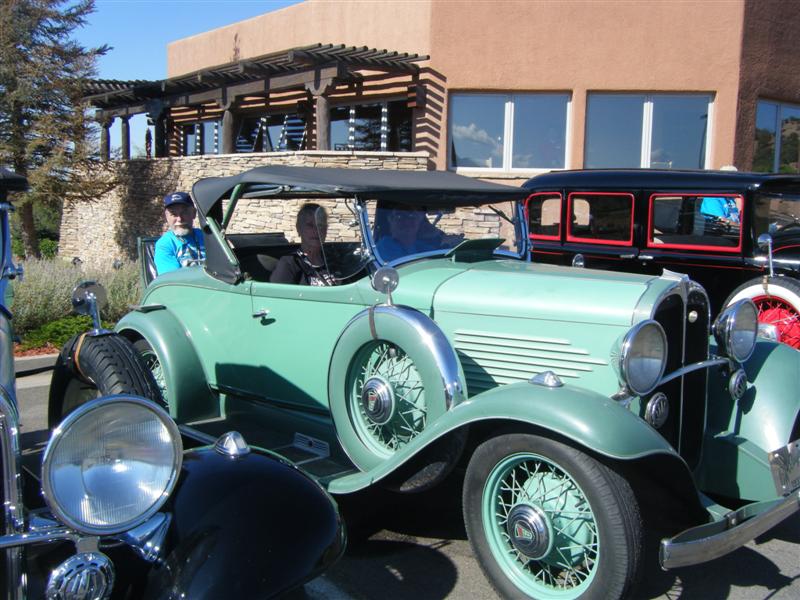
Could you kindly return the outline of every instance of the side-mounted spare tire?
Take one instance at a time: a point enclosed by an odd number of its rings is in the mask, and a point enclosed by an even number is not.
[[[130,341],[117,334],[106,334],[95,336],[81,334],[74,337],[65,344],[56,362],[49,391],[48,414],[48,424],[50,428],[57,426],[65,416],[81,405],[98,396],[121,394],[135,394],[152,400],[166,408],[158,387],[151,373]]]
[[[332,416],[339,440],[346,453],[359,469],[366,471],[376,467],[410,443],[444,413],[466,398],[464,377],[459,360],[450,342],[435,322],[419,311],[405,306],[382,305],[369,308],[355,316],[343,330],[334,349],[329,370],[329,398]],[[403,474],[404,482],[395,485],[407,491],[416,491],[433,485],[445,475],[457,460],[463,446],[464,436],[457,433],[430,445],[408,465],[416,472]]]
[[[780,341],[796,349],[800,349],[800,282],[790,277],[780,276],[766,277],[766,286],[763,278],[752,279],[737,287],[726,300],[724,306],[728,306],[742,299],[751,299],[757,307],[759,322],[774,325],[777,329],[780,337]]]

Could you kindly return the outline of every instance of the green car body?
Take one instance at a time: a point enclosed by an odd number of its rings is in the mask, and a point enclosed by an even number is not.
[[[485,571],[502,595],[575,598],[590,592],[608,597],[629,594],[640,569],[636,557],[620,581],[609,581],[603,567],[614,553],[589,480],[566,467],[575,456],[595,461],[612,482],[621,474],[637,503],[644,503],[642,487],[658,484],[685,520],[686,532],[661,544],[664,568],[701,562],[730,551],[798,509],[796,450],[790,443],[800,438],[800,352],[762,339],[741,366],[713,340],[706,292],[683,275],[665,272],[660,278],[529,263],[524,220],[515,219],[520,245],[500,248],[502,240],[459,240],[439,251],[385,262],[373,238],[373,202],[397,201],[399,189],[429,209],[452,204],[458,214],[474,195],[476,205],[524,200],[524,191],[439,173],[386,173],[264,167],[236,177],[197,183],[194,192],[210,253],[205,268],[187,268],[158,277],[146,289],[141,304],[119,322],[116,330],[136,342],[143,339],[173,417],[202,436],[236,428],[249,440],[298,461],[333,493],[348,494],[380,482],[407,491],[435,485],[456,465],[468,463],[464,497],[467,528]],[[232,208],[250,190],[279,204],[282,198],[349,199],[359,228],[354,230],[358,269],[338,286],[318,287],[274,283],[245,273],[242,245],[227,239]],[[627,383],[623,355],[632,330],[655,321],[669,344],[657,385],[638,396]],[[506,502],[519,521],[492,529],[490,488],[534,464],[548,475],[532,475]],[[589,499],[591,533],[582,533],[558,519],[563,506],[579,507]],[[374,289],[370,275],[386,263],[396,268],[400,282],[389,296]],[[532,489],[555,482],[570,487],[558,511]],[[591,550],[555,559],[553,549],[569,534]],[[708,496],[749,502],[746,513],[728,512]],[[488,465],[490,475],[468,490],[487,455],[502,457]],[[484,517],[469,517],[472,495]],[[522,451],[500,451],[504,443],[522,443]],[[736,528],[732,515],[739,515],[750,529]],[[510,562],[501,556],[506,548],[519,559]],[[782,476],[785,484],[781,494],[775,488]],[[545,565],[545,578],[533,564]]]

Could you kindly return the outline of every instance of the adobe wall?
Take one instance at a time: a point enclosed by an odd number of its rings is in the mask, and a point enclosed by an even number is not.
[[[752,165],[755,147],[755,130],[757,103],[759,99],[800,104],[800,52],[798,48],[798,25],[795,10],[791,10],[789,4],[780,0],[747,0],[745,6],[744,29],[741,62],[741,79],[738,102],[737,131],[735,152],[736,164]]]
[[[109,265],[116,259],[132,261],[137,259],[136,239],[140,236],[157,236],[165,230],[162,199],[165,194],[177,190],[190,190],[194,182],[205,177],[235,175],[251,168],[273,164],[346,168],[427,170],[428,154],[423,152],[408,153],[366,152],[357,153],[308,151],[298,152],[204,156],[117,161],[119,184],[113,191],[94,201],[65,201],[62,218],[59,256],[66,261],[78,257],[87,265]],[[293,224],[294,213],[288,216],[276,215],[277,219],[286,219]],[[259,227],[263,221],[254,215],[254,227]]]

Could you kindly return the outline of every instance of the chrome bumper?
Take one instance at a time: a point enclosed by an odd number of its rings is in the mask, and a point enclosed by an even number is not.
[[[713,560],[737,549],[756,537],[769,530],[793,514],[800,510],[800,490],[796,490],[784,498],[754,503],[730,512],[721,520],[688,529],[673,537],[661,540],[659,556],[660,564],[663,570],[693,565]]]

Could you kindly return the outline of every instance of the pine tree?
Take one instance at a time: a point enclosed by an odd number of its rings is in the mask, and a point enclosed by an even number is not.
[[[92,195],[102,179],[102,164],[92,153],[96,131],[84,114],[88,107],[81,101],[84,82],[94,75],[97,57],[107,52],[109,47],[85,48],[71,38],[75,30],[86,24],[86,19],[94,10],[94,0],[1,0],[0,5],[0,165],[6,165],[29,179],[31,190],[16,199],[22,223],[24,248],[28,256],[39,256],[38,240],[34,220],[34,207],[43,203],[54,205],[67,198]]]

